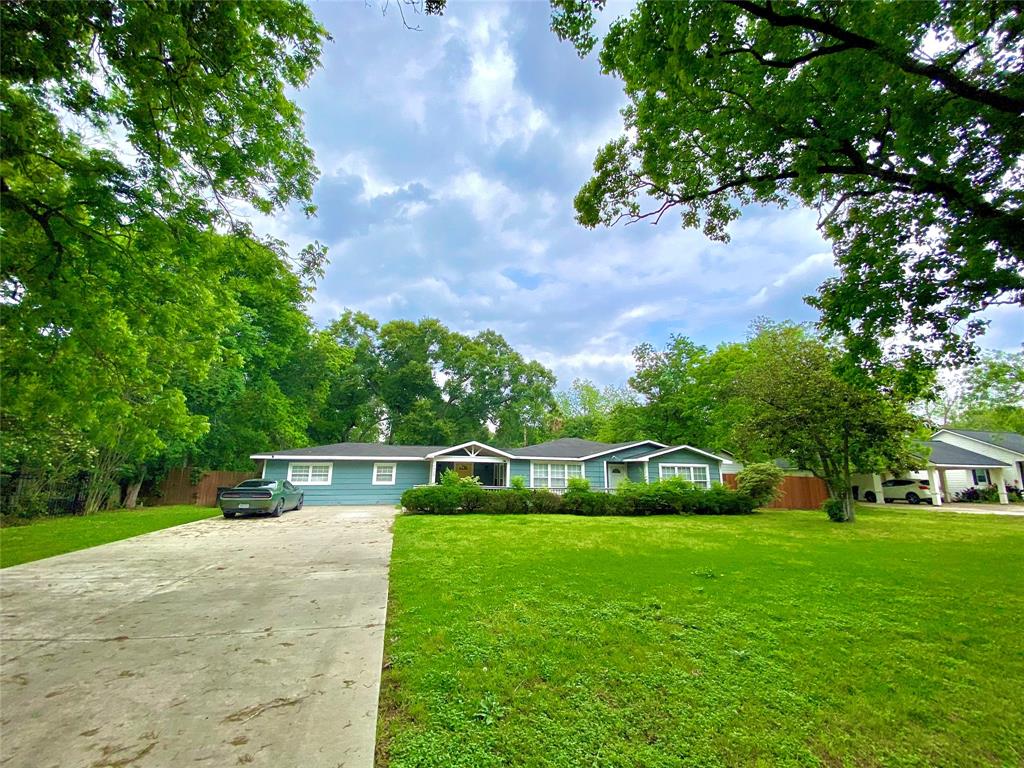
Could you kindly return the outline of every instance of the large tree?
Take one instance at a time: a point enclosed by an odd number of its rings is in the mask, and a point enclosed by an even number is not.
[[[976,363],[966,369],[940,372],[935,390],[930,399],[921,402],[918,407],[925,419],[934,427],[953,427],[977,430],[1014,432],[1024,434],[1024,354],[988,350],[981,353]]]
[[[879,391],[859,383],[844,370],[846,359],[842,349],[826,343],[803,326],[759,321],[746,345],[745,361],[735,383],[735,397],[745,403],[744,416],[734,430],[740,441],[742,458],[769,457],[784,460],[823,479],[832,498],[841,504],[845,521],[855,519],[850,477],[854,472],[899,471],[910,467],[912,444],[918,425],[897,393]]]
[[[821,0],[678,0],[674,2],[641,1],[629,15],[612,23],[599,55],[603,71],[621,77],[629,102],[623,111],[626,134],[598,151],[592,178],[575,198],[578,220],[586,226],[659,218],[675,210],[686,227],[701,227],[710,238],[727,240],[729,225],[749,203],[784,205],[795,199],[820,211],[820,228],[832,241],[841,277],[826,282],[815,299],[828,329],[845,334],[854,357],[878,360],[884,340],[903,328],[948,360],[960,360],[985,325],[975,314],[994,304],[1024,304],[1024,20],[1021,3],[990,0],[837,2]],[[555,0],[554,30],[585,54],[598,42],[591,31],[602,0]]]
[[[232,288],[231,268],[249,248],[265,248],[232,215],[232,206],[244,205],[268,213],[294,200],[308,206],[317,172],[302,130],[301,113],[284,91],[304,84],[317,65],[326,33],[301,2],[85,2],[69,2],[3,2],[0,6],[4,43],[0,50],[0,92],[5,116],[0,145],[0,195],[3,259],[0,276],[5,396],[1,407],[5,468],[50,472],[55,465],[49,443],[55,432],[74,445],[81,467],[92,471],[89,508],[99,505],[117,471],[177,444],[192,442],[208,428],[206,418],[189,412],[180,381],[199,381],[224,358],[225,329],[236,326],[243,308]],[[319,271],[324,251],[316,247],[304,250],[298,270],[309,278]]]

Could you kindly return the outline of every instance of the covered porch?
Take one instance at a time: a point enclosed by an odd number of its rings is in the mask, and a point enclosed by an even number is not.
[[[489,488],[503,488],[509,486],[512,455],[478,442],[471,442],[430,454],[429,484],[437,484],[446,471],[454,471],[461,477],[476,477],[482,486]]]

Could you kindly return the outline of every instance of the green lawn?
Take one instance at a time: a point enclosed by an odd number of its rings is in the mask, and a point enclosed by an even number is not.
[[[1024,520],[910,509],[862,511],[855,525],[833,525],[819,512],[770,511],[748,517],[593,518],[533,516],[401,517],[396,521],[378,743],[379,766],[573,766],[947,766],[1024,765]]]
[[[218,509],[184,505],[96,513],[91,515],[40,519],[26,525],[0,528],[0,568],[11,566],[127,538],[154,531],[206,518],[220,514]]]

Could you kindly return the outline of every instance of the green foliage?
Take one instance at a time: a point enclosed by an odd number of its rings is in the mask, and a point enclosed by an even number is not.
[[[582,765],[631,766],[647,768],[793,766],[1017,766],[1024,727],[1024,655],[1014,651],[1024,633],[1021,520],[996,516],[939,514],[926,508],[864,508],[857,526],[836,526],[816,511],[770,510],[745,518],[667,516],[647,519],[400,516],[395,525],[377,743],[389,768]],[[502,718],[486,727],[477,715],[483,701],[500,701]]]
[[[586,516],[643,516],[673,514],[694,515],[723,515],[746,514],[753,512],[755,505],[750,496],[717,486],[708,490],[697,489],[684,481],[676,479],[648,484],[623,483],[616,494],[590,491],[588,486],[577,483],[559,495],[546,490],[484,490],[474,483],[451,482],[408,489],[402,495],[401,504],[408,512],[432,514],[480,513],[491,514],[570,514]]]
[[[841,500],[851,520],[853,513],[850,477],[854,471],[898,471],[913,465],[912,442],[918,424],[908,411],[906,402],[894,393],[875,390],[858,379],[846,378],[842,351],[822,341],[801,325],[758,323],[746,347],[748,359],[736,383],[736,396],[746,402],[745,417],[736,430],[740,442],[748,453],[786,459],[799,468],[810,471],[825,481],[833,498]]]
[[[588,479],[583,477],[574,477],[567,480],[567,492],[590,492],[590,483]]]
[[[758,507],[771,503],[779,497],[780,489],[784,479],[784,471],[772,462],[759,462],[745,465],[737,477],[737,489],[751,497]]]
[[[829,498],[822,504],[822,509],[832,522],[848,522],[849,520],[845,506],[842,499]]]
[[[165,5],[109,0],[105,2],[9,3],[0,6],[5,45],[0,53],[0,97],[4,105],[4,128],[0,142],[3,314],[0,332],[6,391],[1,412],[5,465],[40,472],[90,471],[87,509],[103,506],[119,478],[139,478],[140,464],[163,453],[181,453],[209,431],[211,419],[190,405],[184,384],[202,382],[235,356],[231,343],[249,306],[236,278],[266,255],[278,268],[286,257],[281,243],[259,242],[230,216],[230,205],[242,202],[266,213],[297,200],[308,208],[317,171],[302,131],[301,112],[285,95],[285,89],[301,87],[316,67],[326,33],[304,4],[282,0]],[[304,279],[317,275],[323,260],[323,248],[312,247],[297,266]],[[74,446],[73,459],[55,459],[47,445],[55,430]],[[213,386],[230,388],[230,374]]]
[[[986,323],[973,316],[991,303],[1024,303],[1024,177],[1020,159],[1024,138],[1024,72],[1019,65],[1021,10],[1017,4],[966,0],[954,3],[924,2],[724,2],[644,0],[611,24],[599,56],[602,71],[621,78],[629,102],[622,112],[626,134],[597,151],[593,175],[576,196],[577,219],[586,226],[659,218],[674,209],[685,227],[700,228],[711,239],[728,240],[728,225],[751,203],[785,205],[795,199],[820,211],[822,232],[832,241],[841,277],[827,281],[813,303],[822,310],[826,327],[847,336],[853,360],[870,361],[883,356],[881,345],[903,327],[950,359],[961,359]],[[594,13],[603,3],[556,0],[552,28],[584,54],[594,46]],[[903,360],[917,363],[920,351]]]
[[[514,489],[521,490],[526,489],[527,485],[527,481],[523,476],[515,475],[510,478],[510,487]]]

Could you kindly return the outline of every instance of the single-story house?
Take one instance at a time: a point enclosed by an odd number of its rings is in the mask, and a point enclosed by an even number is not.
[[[932,505],[938,505],[952,501],[956,493],[965,488],[993,485],[999,490],[999,503],[1008,504],[1007,485],[1022,487],[1022,463],[1024,459],[1024,450],[1018,452],[998,445],[986,445],[980,437],[965,437],[971,435],[988,436],[991,440],[996,436],[1005,436],[1011,446],[1024,449],[1024,437],[1010,433],[978,433],[959,430],[940,430],[929,440],[922,443],[922,462],[917,470],[909,473],[909,477],[928,478]],[[853,476],[857,496],[863,499],[869,492],[880,501],[883,497],[881,482],[888,478],[887,474]]]
[[[1002,482],[1024,488],[1024,435],[1008,432],[995,432],[953,429],[945,428],[932,435],[933,444],[939,442],[967,450],[997,462],[994,466],[1007,468],[1001,470]],[[965,488],[997,485],[995,474],[984,466],[970,469],[946,470],[943,486],[951,495]]]
[[[528,487],[562,491],[570,478],[585,477],[593,490],[613,489],[624,479],[641,482],[680,476],[704,488],[722,480],[722,457],[688,445],[668,446],[651,440],[611,444],[572,438],[564,438],[522,448],[500,449],[475,441],[452,446],[388,445],[376,443],[345,443],[256,454],[250,457],[263,463],[263,477],[289,481],[304,490],[307,505],[398,504],[403,491],[414,486],[437,483],[446,470],[479,478],[483,486],[493,488],[510,487],[513,477],[521,477]]]

